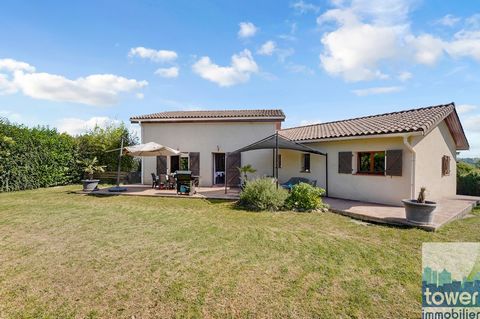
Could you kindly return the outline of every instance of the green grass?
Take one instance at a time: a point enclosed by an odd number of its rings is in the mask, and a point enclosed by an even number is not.
[[[233,317],[262,318],[419,318],[421,314],[421,242],[438,241],[480,241],[480,210],[475,211],[475,216],[452,223],[435,233],[418,230],[355,223],[352,219],[330,213],[252,213],[234,209],[231,203],[189,199],[130,197],[126,196],[106,197],[85,196],[69,193],[79,186],[46,189],[0,194],[0,318],[133,318],[205,317],[228,318]]]

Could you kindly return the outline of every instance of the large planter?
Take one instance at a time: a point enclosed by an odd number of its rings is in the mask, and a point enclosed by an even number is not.
[[[405,208],[407,222],[408,221],[413,224],[424,225],[432,223],[434,210],[435,210],[437,206],[436,202],[429,201],[425,201],[425,203],[420,203],[416,200],[410,199],[412,200],[408,200],[404,199],[406,200],[402,200]]]
[[[97,187],[100,181],[101,180],[95,179],[88,179],[86,180],[82,180],[83,186],[83,191],[86,192],[91,192],[97,190]]]

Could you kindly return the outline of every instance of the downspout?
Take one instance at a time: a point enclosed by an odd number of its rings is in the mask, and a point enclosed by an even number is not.
[[[411,187],[410,185],[411,191],[411,197],[412,199],[415,198],[415,170],[416,156],[416,152],[415,150],[408,140],[408,138],[411,136],[409,135],[407,136],[403,136],[403,143],[412,154],[411,174]]]
[[[141,160],[141,183],[143,186],[144,182],[144,158],[142,155]],[[140,143],[142,144],[144,139],[143,138],[143,130],[142,123],[143,122],[139,121],[140,131]]]

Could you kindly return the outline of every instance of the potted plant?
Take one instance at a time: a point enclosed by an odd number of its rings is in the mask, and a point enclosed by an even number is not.
[[[98,165],[98,161],[97,157],[92,158],[94,159],[85,159],[78,161],[77,162],[83,166],[83,169],[86,174],[88,174],[88,179],[86,179],[82,180],[83,186],[83,191],[93,191],[97,189],[98,184],[100,180],[93,177],[95,172],[104,172],[106,166]]]
[[[407,221],[413,224],[420,224],[418,225],[430,224],[432,223],[433,215],[434,210],[436,209],[437,203],[432,201],[426,201],[425,198],[426,187],[421,187],[417,200],[413,199],[407,200],[408,199],[402,200],[405,207],[406,217]]]
[[[247,165],[240,167],[238,167],[238,169],[241,175],[243,175],[243,177],[241,179],[241,189],[243,190],[248,179],[248,173],[252,173],[252,174],[256,172],[256,169],[253,168],[252,165],[248,164]]]

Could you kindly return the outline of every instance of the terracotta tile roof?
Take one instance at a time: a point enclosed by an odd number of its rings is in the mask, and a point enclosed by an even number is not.
[[[280,134],[294,141],[304,141],[348,137],[413,132],[422,132],[426,134],[443,120],[450,116],[451,119],[447,123],[456,141],[458,149],[468,149],[468,141],[467,141],[455,110],[454,102],[449,104],[441,105],[383,114],[344,120],[290,128],[281,130]],[[450,127],[449,122],[455,123],[454,128]]]
[[[216,110],[194,111],[169,111],[130,117],[131,122],[138,122],[138,120],[179,121],[191,121],[214,120],[250,120],[248,119],[257,120],[279,120],[283,121],[285,118],[283,111],[279,109],[256,109],[252,110]]]

